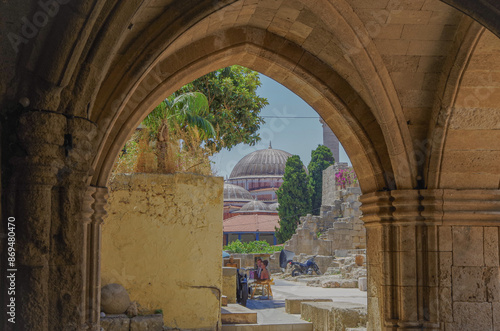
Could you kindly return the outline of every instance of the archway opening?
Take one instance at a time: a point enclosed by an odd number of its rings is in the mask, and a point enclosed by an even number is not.
[[[177,225],[175,221],[165,223],[160,219],[165,215],[161,214],[169,209],[177,209],[180,203],[178,201],[173,205],[169,207],[162,207],[158,204],[151,205],[147,203],[144,206],[143,203],[136,203],[130,200],[123,195],[124,191],[135,192],[139,192],[136,198],[144,200],[153,199],[155,196],[148,196],[147,187],[148,182],[153,184],[152,191],[162,190],[155,185],[157,181],[161,182],[159,174],[149,182],[148,180],[142,181],[138,179],[131,179],[131,177],[119,178],[115,176],[112,181],[107,186],[112,190],[110,200],[110,215],[103,229],[103,249],[110,249],[114,247],[124,247],[123,251],[116,253],[121,257],[118,259],[114,256],[107,254],[103,258],[103,282],[107,283],[115,281],[125,281],[129,287],[134,287],[134,295],[140,291],[144,294],[154,292],[151,288],[148,292],[143,285],[137,286],[134,282],[138,279],[138,275],[133,275],[129,268],[135,269],[133,265],[126,265],[126,256],[132,254],[124,254],[126,244],[120,241],[126,237],[119,234],[123,231],[130,232],[138,234],[142,233],[141,237],[148,237],[150,244],[154,244],[153,236],[157,236],[161,234],[163,238],[168,237],[167,241],[174,242],[173,238],[167,235],[168,232],[164,232],[160,229],[170,230]],[[134,217],[138,220],[138,215],[133,216],[136,209],[143,210],[138,213],[148,214],[147,209],[153,209],[160,208],[152,224],[155,224],[153,229],[147,229],[147,236],[144,231],[146,227],[143,225],[137,225],[141,222],[129,219],[129,217]],[[193,235],[193,231],[191,227],[194,224],[188,223],[184,223],[183,230],[190,231],[193,242],[189,241],[186,245],[192,247],[196,247],[199,243],[200,238],[196,239],[196,235]],[[181,197],[184,194],[174,189],[167,194]],[[168,185],[175,187],[179,176],[175,175],[170,179],[175,178]],[[170,233],[179,238],[179,233],[184,233],[178,228],[174,228],[177,230]],[[159,256],[158,247],[154,247],[152,256]],[[206,259],[207,253],[215,251],[211,248],[204,251],[203,257]],[[184,286],[190,288],[194,288],[199,285],[186,283]],[[192,200],[190,202],[200,206],[206,206],[200,201],[196,202]],[[165,248],[167,251],[175,251],[169,243]],[[118,225],[118,222],[109,220],[115,217],[124,223]],[[183,252],[179,252],[178,256],[183,256],[182,259],[187,260],[188,256],[183,255]],[[217,203],[209,199],[203,199],[210,204]],[[127,210],[126,204],[133,206],[133,210]],[[217,286],[204,284],[202,288],[213,287]],[[191,191],[193,196],[199,196],[193,192],[196,190],[193,187]],[[319,122],[319,117],[315,117],[319,128],[321,125]],[[105,242],[110,239],[114,239],[112,244]],[[207,230],[202,234],[205,236],[209,235]],[[144,269],[140,272],[148,276]],[[177,289],[176,291],[182,292],[184,289]],[[114,206],[115,203],[119,203],[119,207]],[[157,267],[159,263],[151,263]],[[149,284],[154,283],[159,280],[156,279]],[[167,217],[176,217],[172,215],[167,215]],[[194,262],[195,258],[191,258],[191,262]],[[214,262],[211,266],[218,266]],[[168,272],[168,267],[163,271]],[[174,313],[170,308],[169,310],[172,314]],[[140,249],[134,250],[139,253]],[[141,291],[137,288],[142,286]],[[172,264],[181,263],[178,261]],[[157,194],[158,198],[162,194]],[[214,236],[216,241],[218,236]],[[111,268],[107,264],[112,264]],[[153,216],[149,213],[148,217]],[[120,266],[116,265],[118,261]],[[121,150],[122,146],[117,149]],[[153,210],[152,214],[156,214]],[[128,225],[126,227],[125,220]],[[179,246],[183,245],[179,242]],[[114,253],[118,252],[114,249]],[[143,262],[147,258],[143,258]],[[208,189],[205,186],[205,191]],[[172,299],[173,303],[176,300]],[[190,181],[186,178],[183,179]],[[359,205],[356,207],[359,209]],[[203,226],[197,226],[198,228]],[[209,300],[207,297],[205,300]]]

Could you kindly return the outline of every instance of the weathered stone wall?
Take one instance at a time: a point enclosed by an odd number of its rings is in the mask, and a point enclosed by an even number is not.
[[[347,163],[336,163],[323,171],[323,183],[322,202],[322,206],[334,206],[337,199],[338,201],[338,195],[335,188],[336,186],[335,174],[340,168],[343,169],[347,168]]]
[[[331,205],[322,205],[320,216],[316,216],[308,215],[300,218],[300,223],[295,234],[292,237],[285,245],[285,249],[295,252],[296,254],[303,253],[311,255],[334,255],[336,250],[355,249],[361,249],[366,248],[366,231],[360,218],[362,214],[360,210],[361,203],[358,201],[361,194],[359,187],[351,187],[344,190],[330,189],[336,187],[334,174],[337,169],[332,166],[324,171],[323,198],[323,202],[330,201]]]
[[[109,215],[102,230],[102,285],[115,282],[123,285],[128,291],[132,300],[136,300],[142,307],[153,310],[162,308],[165,325],[172,328],[189,329],[216,329],[220,320],[220,298],[222,287],[222,263],[221,252],[223,203],[222,199],[223,179],[189,174],[178,174],[171,175],[144,174],[118,175],[110,182]]]

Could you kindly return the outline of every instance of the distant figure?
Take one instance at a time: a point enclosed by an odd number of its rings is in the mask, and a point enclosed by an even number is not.
[[[262,270],[262,260],[259,256],[259,259],[258,257],[256,261],[257,267],[257,274],[256,279],[260,279],[260,277]]]
[[[268,264],[269,264],[268,260],[264,260],[262,263],[262,271],[261,271],[259,279],[264,280],[268,279],[270,278],[269,271],[267,269]]]
[[[226,267],[230,267],[237,268],[238,267],[237,262],[236,264],[232,256],[230,256],[229,261],[228,260],[225,265]]]

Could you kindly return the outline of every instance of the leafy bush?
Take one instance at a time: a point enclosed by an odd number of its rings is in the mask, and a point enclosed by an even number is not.
[[[241,254],[252,253],[264,253],[271,254],[277,251],[280,251],[284,248],[281,246],[271,246],[265,241],[256,241],[245,243],[243,243],[239,240],[235,240],[237,241],[232,242],[228,245],[223,247],[224,250],[233,253]]]

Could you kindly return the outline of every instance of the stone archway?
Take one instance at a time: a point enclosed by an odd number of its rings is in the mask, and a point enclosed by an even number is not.
[[[468,94],[461,70],[488,53],[486,40],[495,41],[495,37],[474,39],[479,32],[470,19],[437,0],[395,3],[387,1],[298,1],[201,1],[193,2],[98,0],[78,3],[58,1],[50,16],[39,4],[13,5],[14,10],[0,11],[18,32],[42,10],[49,18],[30,39],[13,45],[8,38],[2,38],[1,106],[10,114],[2,124],[3,217],[14,215],[24,222],[18,235],[20,271],[19,314],[27,318],[15,326],[21,329],[97,329],[98,321],[99,226],[106,201],[106,182],[112,162],[125,138],[155,102],[184,83],[220,66],[237,63],[259,70],[288,86],[313,106],[340,137],[361,176],[370,254],[370,309],[372,328],[393,329],[491,328],[498,313],[498,288],[492,281],[498,268],[498,231],[499,171],[494,165],[499,148],[491,143],[468,144],[467,157],[475,155],[480,176],[453,154],[449,138],[460,134],[460,124],[443,133],[441,119],[457,124],[466,120],[471,109],[457,110],[450,117],[446,110],[459,107],[446,96]],[[483,129],[495,135],[497,119],[477,122],[476,136]],[[487,87],[494,99],[500,92],[487,82],[468,82],[470,89]],[[433,150],[423,149],[425,162],[420,162],[419,145],[427,138]],[[470,174],[482,180],[459,181],[450,169],[462,175]],[[473,279],[482,293],[477,299],[465,279]],[[479,104],[480,111],[496,114],[496,104]],[[467,250],[482,253],[478,261],[468,255]]]

